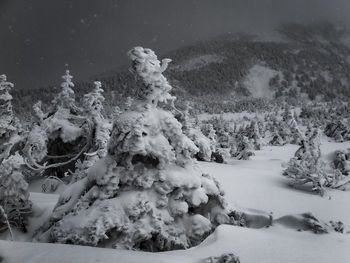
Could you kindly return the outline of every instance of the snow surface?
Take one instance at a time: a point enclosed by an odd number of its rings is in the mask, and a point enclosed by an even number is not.
[[[222,225],[199,246],[186,250],[174,251],[159,253],[151,253],[66,245],[22,242],[25,238],[15,235],[16,242],[6,241],[0,241],[0,255],[5,263],[67,262],[71,263],[110,262],[199,262],[207,257],[214,256],[229,252],[238,255],[243,263],[286,263],[290,262],[325,263],[343,263],[350,262],[350,234],[333,233],[317,235],[307,231],[300,232],[292,225],[275,223],[272,227],[257,229]],[[288,179],[281,176],[283,162],[287,162],[293,155],[298,146],[292,145],[287,145],[282,147],[276,146],[265,147],[248,161],[232,161],[228,164],[221,164],[201,162],[200,165],[204,172],[208,172],[215,176],[222,185],[226,193],[227,202],[232,206],[248,211],[262,210],[266,212],[272,212],[275,219],[282,216],[311,212],[322,221],[341,220],[349,232],[350,220],[349,206],[350,202],[350,191],[329,190],[326,196],[322,197],[305,189],[293,189],[288,184]],[[31,193],[31,199],[34,204],[34,215],[29,232],[34,231],[33,222],[43,222],[49,215],[58,197],[57,195],[37,193]],[[350,142],[342,143],[336,143],[323,136],[321,149],[323,154],[323,158],[327,160],[336,149],[350,149]]]
[[[350,191],[329,190],[323,198],[312,192],[308,186],[303,189],[295,189],[289,186],[289,179],[282,176],[283,164],[288,162],[298,148],[296,145],[287,145],[283,147],[273,146],[264,147],[263,150],[255,152],[255,156],[246,161],[233,161],[229,164],[201,163],[203,171],[213,174],[218,181],[222,184],[226,194],[226,198],[230,205],[242,209],[246,208],[262,210],[268,212],[272,212],[275,218],[290,214],[298,214],[307,212],[311,212],[318,218],[325,221],[336,220],[342,221],[346,226],[350,227],[350,214],[349,210],[350,200]],[[324,141],[321,146],[321,150],[325,159],[333,152],[337,149],[345,149],[350,148],[350,143],[337,143]]]

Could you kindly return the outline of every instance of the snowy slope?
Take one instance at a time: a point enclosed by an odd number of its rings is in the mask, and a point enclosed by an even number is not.
[[[222,225],[199,246],[185,251],[174,251],[162,253],[151,253],[76,246],[55,244],[46,244],[0,241],[0,253],[6,263],[18,263],[22,262],[31,263],[74,263],[112,262],[135,263],[146,262],[155,263],[161,262],[168,263],[173,263],[200,262],[204,259],[211,256],[229,252],[239,255],[242,263],[295,263],[299,262],[316,263],[341,263],[350,262],[350,254],[349,249],[350,239],[349,235],[332,234],[324,235],[316,235],[309,232],[300,232],[278,228],[260,229],[251,229]]]
[[[226,197],[228,201],[232,206],[240,208],[249,208],[273,212],[274,218],[290,214],[298,214],[306,212],[311,212],[317,217],[325,221],[336,220],[340,220],[346,225],[350,227],[350,214],[349,210],[350,200],[350,191],[329,190],[323,198],[312,192],[306,185],[305,190],[291,188],[288,184],[289,180],[281,175],[283,170],[282,163],[287,162],[291,158],[298,147],[294,145],[288,145],[283,147],[278,147],[272,146],[266,147],[261,151],[257,151],[252,159],[247,161],[233,161],[232,164],[201,163],[202,169],[207,172],[213,174],[222,184],[226,192]],[[330,143],[323,141],[321,149],[325,158],[332,152],[337,149],[345,149],[350,148],[350,143]]]
[[[18,242],[25,239],[17,235],[16,242],[0,241],[0,255],[4,258],[3,262],[13,263],[60,262],[88,263],[95,262],[199,262],[210,256],[216,256],[228,252],[237,254],[244,263],[266,262],[271,263],[305,262],[310,263],[341,263],[350,262],[350,234],[344,234],[334,233],[317,235],[307,231],[299,232],[296,227],[276,224],[269,228],[253,229],[222,225],[199,246],[185,251],[174,251],[162,253],[150,253],[97,248],[67,245]],[[221,164],[200,162],[200,165],[204,171],[212,173],[222,184],[226,192],[227,200],[231,206],[244,209],[249,208],[273,212],[274,219],[286,215],[311,212],[323,221],[340,220],[349,228],[350,224],[350,217],[349,208],[350,192],[329,191],[325,197],[321,197],[308,191],[293,189],[288,186],[288,180],[281,175],[283,168],[281,164],[288,161],[298,146],[287,145],[283,147],[266,147],[260,151],[250,161],[233,161],[229,164]],[[37,193],[32,193],[31,197],[36,207],[36,220],[32,219],[32,227],[28,230],[33,231],[33,223],[42,221],[48,216],[56,201],[58,195],[52,195]],[[322,151],[326,160],[330,153],[337,149],[345,149],[350,148],[350,142],[340,144],[328,141],[323,137]]]

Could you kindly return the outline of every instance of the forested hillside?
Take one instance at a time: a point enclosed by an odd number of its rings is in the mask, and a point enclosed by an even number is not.
[[[257,37],[242,34],[221,36],[207,41],[203,41],[168,53],[163,57],[171,57],[173,61],[166,75],[174,87],[173,93],[179,98],[179,104],[184,99],[193,101],[196,109],[202,112],[214,113],[265,108],[270,105],[269,100],[277,98],[281,100],[287,99],[289,103],[294,104],[309,100],[325,100],[342,99],[350,97],[350,91],[348,87],[350,82],[350,49],[342,40],[345,36],[345,30],[329,24],[320,24],[309,26],[303,26],[295,24],[285,24],[278,29],[280,36],[279,40],[270,41],[262,40]],[[126,70],[92,77],[100,80],[105,88],[107,109],[109,105],[117,103],[127,96],[135,96],[138,88],[131,73]],[[53,87],[46,88],[13,90],[15,110],[22,115],[29,113],[32,98],[49,101],[58,90]],[[91,89],[91,81],[76,83],[77,98]]]

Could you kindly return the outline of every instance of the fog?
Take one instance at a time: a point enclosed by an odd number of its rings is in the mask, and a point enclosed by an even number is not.
[[[240,31],[259,34],[268,34],[280,24],[285,22],[312,23],[325,20],[350,27],[350,1],[346,0],[224,0],[217,1],[209,0],[124,0],[120,1],[72,0],[0,0],[0,73],[7,73],[9,80],[14,81],[18,88],[29,88],[58,84],[65,68],[69,68],[78,80],[85,79],[93,75],[116,68],[127,63],[125,52],[135,45],[147,46],[159,53],[165,52],[213,36]]]

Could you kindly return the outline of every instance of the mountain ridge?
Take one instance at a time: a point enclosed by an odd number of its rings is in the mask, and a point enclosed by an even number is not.
[[[323,100],[327,101],[335,99],[345,100],[350,97],[350,49],[343,40],[347,36],[344,28],[338,27],[328,23],[305,26],[296,24],[284,24],[278,30],[280,38],[264,39],[258,36],[243,34],[229,34],[203,41],[165,53],[160,57],[168,57],[173,60],[165,74],[174,87],[173,92],[180,100],[190,100],[202,111],[215,111],[238,110],[233,104],[249,101],[259,104],[259,100],[286,100],[293,104],[298,103],[301,97],[305,100]],[[101,81],[105,90],[106,103],[110,105],[123,104],[124,99],[128,96],[137,96],[138,84],[127,68],[113,72],[106,72],[92,77],[90,81],[76,83],[75,90],[78,98],[92,89],[92,81],[97,79]],[[23,97],[28,100],[39,99],[48,104],[58,89],[52,87],[48,89],[22,90],[13,90],[15,107],[18,111],[27,112],[32,109],[18,109],[31,103],[23,103]],[[255,84],[265,92],[257,92],[263,94],[268,91],[269,96],[263,97],[256,96],[256,89]],[[264,86],[260,84],[259,76],[263,77]]]

